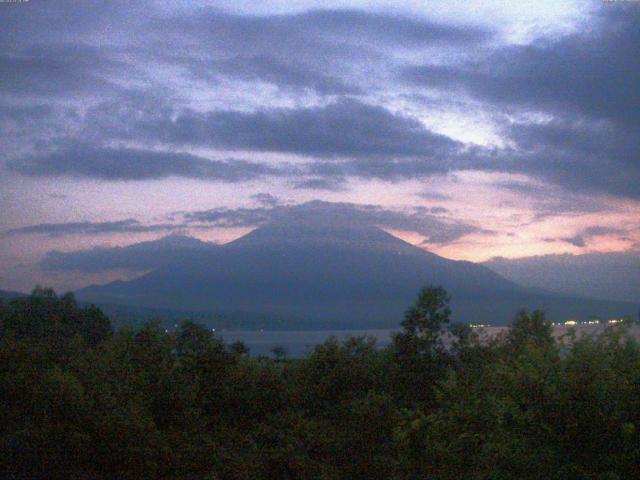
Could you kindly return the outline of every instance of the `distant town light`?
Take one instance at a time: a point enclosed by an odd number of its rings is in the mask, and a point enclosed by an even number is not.
[[[564,325],[570,326],[577,325],[577,321],[575,320],[568,320],[566,321],[565,321]]]

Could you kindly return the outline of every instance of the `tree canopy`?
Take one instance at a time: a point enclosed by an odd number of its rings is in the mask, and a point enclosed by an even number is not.
[[[204,326],[185,320],[169,333],[158,320],[137,329],[112,330],[108,320],[97,307],[78,305],[72,295],[57,296],[51,289],[36,288],[31,296],[0,305],[0,477],[18,479],[139,479],[424,479],[634,479],[640,465],[640,347],[622,323],[597,336],[572,337],[556,340],[542,312],[518,312],[507,334],[489,340],[466,326],[449,326],[449,295],[439,287],[423,288],[405,316],[391,346],[381,349],[371,337],[353,337],[341,342],[334,338],[319,345],[305,358],[290,358],[280,349],[271,357],[251,357],[243,343],[228,344]]]

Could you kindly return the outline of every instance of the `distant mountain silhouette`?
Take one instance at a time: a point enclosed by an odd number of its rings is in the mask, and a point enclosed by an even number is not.
[[[40,263],[40,267],[46,270],[56,270],[79,271],[87,273],[119,269],[133,270],[141,273],[153,270],[167,260],[170,264],[183,260],[193,255],[200,256],[206,251],[218,248],[215,244],[204,242],[195,238],[182,235],[173,234],[157,240],[146,241],[123,247],[100,247],[72,252],[65,252],[53,251],[48,253]]]
[[[634,302],[640,301],[640,249],[614,252],[595,252],[575,255],[566,253],[562,254],[551,254],[511,259],[499,257],[493,258],[483,264],[500,275],[524,286],[543,288],[564,295]]]
[[[179,237],[171,241],[187,245],[188,254],[180,254],[178,249],[175,256],[165,260],[160,267],[136,279],[85,288],[76,292],[79,299],[104,304],[216,313],[217,318],[224,317],[224,312],[242,312],[267,319],[299,319],[306,324],[367,328],[396,326],[421,287],[430,284],[443,285],[452,295],[453,319],[464,322],[508,323],[519,308],[544,308],[552,318],[587,317],[593,314],[604,316],[630,314],[636,311],[633,305],[624,303],[563,298],[526,289],[502,277],[486,267],[466,261],[449,260],[405,242],[376,227],[301,220],[267,224],[228,244],[215,245]]]
[[[0,290],[0,299],[7,301],[12,299],[26,296],[27,294],[22,293],[13,291],[10,291]]]

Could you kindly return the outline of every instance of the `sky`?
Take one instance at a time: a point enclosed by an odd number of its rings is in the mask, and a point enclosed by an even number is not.
[[[62,290],[134,276],[134,268],[82,271],[49,262],[52,256],[98,248],[122,247],[179,233],[218,243],[229,242],[265,222],[308,215],[374,224],[409,242],[449,258],[526,265],[531,258],[586,259],[618,265],[621,258],[638,258],[640,243],[640,2],[530,1],[282,1],[32,1],[0,5],[0,288],[26,291],[39,282]]]

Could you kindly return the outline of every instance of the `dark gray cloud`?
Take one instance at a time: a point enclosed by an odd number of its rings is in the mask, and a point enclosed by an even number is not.
[[[625,235],[629,232],[625,229],[600,226],[591,226],[582,230],[572,237],[557,239],[568,243],[577,247],[586,247],[589,241],[595,237],[613,235],[622,236],[620,235]]]
[[[576,235],[572,237],[562,238],[560,240],[568,243],[574,246],[579,247],[581,248],[586,246],[586,242],[585,238],[581,235]]]
[[[289,48],[306,48],[323,46],[338,50],[349,43],[360,44],[374,40],[377,46],[387,45],[421,47],[434,44],[476,44],[488,39],[493,34],[489,30],[475,26],[443,24],[415,16],[350,9],[321,9],[292,14],[272,15],[235,15],[212,9],[205,9],[193,14],[166,18],[158,21],[164,35],[172,33],[169,40],[174,41],[177,36],[195,39],[205,48],[219,48],[222,41],[229,52],[244,49],[269,49],[276,52],[278,46],[287,53]]]
[[[614,125],[608,122],[590,122],[567,118],[561,118],[542,124],[514,124],[506,131],[517,146],[517,150],[509,152],[501,152],[505,159],[501,164],[508,165],[506,158],[511,157],[513,161],[510,167],[512,171],[529,174],[576,191],[602,192],[617,196],[636,198],[640,197],[640,189],[636,188],[640,180],[640,129]]]
[[[19,56],[12,65],[16,74],[10,79],[11,85],[17,87],[20,80],[26,80],[27,89],[58,91],[65,85],[74,90],[97,88],[91,77],[96,71],[85,70],[83,58],[69,61],[70,56],[32,54],[29,49],[39,48],[54,49],[96,45],[105,46],[104,54],[95,63],[96,70],[115,54],[130,61],[130,66],[142,64],[169,67],[182,67],[199,79],[237,78],[272,83],[284,89],[308,88],[323,94],[359,92],[360,88],[352,77],[351,63],[375,60],[382,64],[393,56],[393,50],[420,49],[435,45],[466,46],[479,43],[490,37],[491,33],[478,27],[446,25],[413,16],[342,9],[309,11],[295,14],[273,15],[236,15],[216,9],[185,5],[179,9],[169,8],[162,2],[147,1],[127,2],[115,0],[90,6],[67,0],[3,7],[3,27],[0,31],[0,45]],[[46,61],[50,61],[51,85],[41,81],[42,67]]]
[[[41,101],[55,103],[62,102],[86,106],[89,101],[100,101],[130,89],[130,82],[140,76],[144,68],[140,68],[145,62],[140,56],[140,39],[143,35],[143,26],[154,8],[151,1],[129,2],[121,0],[82,4],[72,0],[57,0],[46,2],[6,2],[2,7],[2,16],[0,32],[0,46],[3,52],[0,56],[0,94],[11,101],[30,100],[34,97]]]
[[[455,169],[478,168],[497,162],[479,147],[468,147],[445,136],[432,132],[416,119],[350,97],[341,97],[323,106],[291,108],[268,108],[252,112],[225,110],[207,112],[183,111],[179,113],[150,97],[129,97],[118,103],[102,104],[88,113],[88,124],[92,131],[118,139],[173,145],[165,148],[203,146],[243,151],[289,153],[312,157],[313,161],[301,166],[276,168],[256,167],[252,173],[249,164],[238,164],[245,172],[257,174],[287,175],[297,178],[293,186],[300,188],[337,191],[343,189],[348,177],[377,178],[388,180],[397,180],[448,172]],[[175,157],[174,167],[157,160],[158,169],[175,174],[207,177],[205,165],[191,157],[184,162],[185,155],[120,149],[102,149],[112,155],[127,157],[154,156]],[[56,152],[50,162],[38,156],[38,162],[52,163],[62,169],[65,164]],[[21,159],[11,165],[24,173],[32,160]],[[76,149],[71,147],[70,158],[77,157]],[[227,181],[233,181],[236,175],[230,174]]]
[[[380,106],[370,105],[352,98],[342,97],[324,106],[293,108],[274,108],[248,112],[231,110],[202,113],[187,110],[178,114],[151,96],[125,96],[120,103],[106,103],[90,110],[87,116],[85,137],[94,138],[94,143],[55,139],[41,143],[41,153],[20,157],[8,162],[8,167],[25,175],[87,177],[111,180],[142,180],[176,176],[234,182],[272,175],[293,177],[295,188],[336,191],[343,190],[349,177],[372,178],[394,181],[443,173],[463,169],[500,169],[500,159],[479,147],[466,146],[447,137],[430,131],[420,121],[408,116],[394,113]],[[175,148],[187,149],[196,145],[242,151],[290,153],[311,157],[312,161],[295,167],[281,163],[278,167],[241,160],[209,160],[188,153],[176,152]],[[102,137],[164,145],[163,150],[100,146]]]
[[[54,115],[54,108],[50,105],[42,103],[36,103],[38,104],[16,105],[0,105],[0,121],[11,121],[23,125],[27,122],[32,122],[38,119],[50,117]]]
[[[175,260],[216,248],[215,244],[204,242],[191,237],[172,235],[156,240],[138,243],[124,247],[99,247],[91,249],[68,252],[52,251],[47,253],[39,263],[41,269],[53,271],[74,271],[86,273],[92,273],[116,270],[125,270],[135,272],[143,272],[151,270]]]
[[[551,40],[543,39],[528,45],[505,47],[476,62],[461,65],[408,67],[405,73],[406,78],[420,84],[450,88],[460,88],[495,103],[521,106],[538,111],[542,110],[565,114],[567,110],[598,119],[610,119],[618,122],[640,124],[640,97],[637,92],[640,81],[640,10],[633,6],[615,6],[601,5],[594,18],[589,18],[579,33]]]
[[[255,194],[250,197],[261,205],[267,207],[273,207],[281,203],[279,198],[271,194],[264,192]]]
[[[294,222],[308,222],[318,225],[325,223],[350,225],[375,226],[397,230],[412,231],[428,237],[428,243],[440,244],[449,243],[471,233],[490,233],[482,228],[453,219],[449,219],[434,215],[428,208],[419,207],[402,210],[394,210],[375,205],[367,205],[348,203],[338,203],[317,201],[294,205],[279,205],[271,207],[243,208],[232,209],[224,208],[216,208],[208,210],[182,213],[186,223],[207,224],[224,227],[253,227],[271,222],[287,223]]]
[[[128,68],[124,63],[109,58],[108,54],[99,48],[80,44],[64,44],[60,45],[43,45],[30,47],[24,50],[0,55],[0,92],[15,95],[59,99],[80,94],[99,96],[116,93],[122,89],[110,79]]]
[[[53,139],[65,134],[71,135],[78,130],[79,116],[74,108],[52,105],[44,101],[7,103],[3,104],[0,99],[0,137],[2,141],[4,159],[22,155],[28,151],[32,150],[34,145],[43,145],[48,143]]]
[[[62,176],[95,178],[114,181],[159,179],[174,176],[226,182],[239,182],[254,179],[262,176],[281,173],[282,170],[257,163],[243,160],[210,160],[187,153],[126,148],[96,147],[86,144],[71,143],[50,153],[32,155],[8,162],[9,168],[25,175],[39,177]]]
[[[495,258],[484,264],[496,272],[521,285],[543,289],[561,294],[625,301],[638,302],[638,292],[640,292],[640,251],[628,251],[626,252],[598,253],[575,255],[570,254],[537,256],[515,259]]]
[[[430,213],[435,214],[448,214],[450,213],[449,209],[446,208],[441,206],[435,206],[437,207],[432,207],[429,209]]]
[[[286,176],[295,188],[334,191],[345,189],[351,177],[395,181],[469,169],[527,174],[566,189],[638,198],[640,177],[640,96],[639,8],[603,5],[578,34],[536,40],[533,44],[504,46],[488,29],[430,21],[416,16],[348,9],[326,9],[279,15],[237,15],[211,8],[183,9],[161,8],[153,2],[114,2],[89,8],[64,0],[8,9],[0,36],[0,95],[17,97],[6,103],[0,97],[0,131],[7,146],[11,169],[27,175],[87,177],[108,180],[143,180],[176,176],[235,182],[271,175]],[[378,105],[419,96],[425,88],[438,90],[434,102],[444,109],[460,100],[459,91],[483,101],[487,112],[493,116],[510,148],[471,147],[429,130],[415,118]],[[294,169],[244,161],[212,161],[174,149],[187,150],[199,146],[238,151],[291,153],[314,158],[311,164]],[[199,105],[197,110],[186,108],[196,96],[191,90],[194,78],[215,83],[215,108]],[[503,113],[543,112],[554,118],[544,123],[521,120],[507,125]],[[262,91],[253,105],[243,97],[260,81],[277,86],[285,101]],[[66,137],[83,139],[58,147],[50,134],[57,129]],[[77,118],[57,112],[61,102],[75,103]],[[147,148],[101,147],[121,140]],[[409,84],[395,85],[400,66]],[[414,65],[426,57],[447,64]],[[36,145],[38,153],[24,158],[24,151]],[[292,107],[275,108],[273,101]],[[33,118],[33,129],[22,127]],[[217,96],[230,93],[226,103]]]
[[[430,191],[426,191],[418,194],[416,195],[420,198],[430,201],[444,201],[451,200],[451,196],[442,193]]]
[[[168,224],[158,224],[146,225],[134,219],[126,219],[124,220],[101,222],[82,222],[50,223],[33,225],[7,230],[1,233],[0,236],[30,235],[41,235],[51,237],[57,237],[69,235],[97,235],[119,233],[139,233],[165,231],[178,229],[179,226]]]
[[[334,192],[346,190],[346,180],[339,176],[335,177],[329,176],[323,177],[313,177],[298,181],[294,184],[294,188],[305,190],[315,190],[334,191]]]
[[[586,191],[635,198],[639,198],[640,166],[640,94],[640,10],[632,6],[602,4],[579,33],[554,39],[541,39],[531,44],[501,47],[488,53],[486,57],[469,62],[406,67],[404,75],[411,83],[439,89],[451,95],[467,94],[482,100],[490,111],[505,110],[522,118],[521,114],[535,112],[545,115],[546,121],[523,120],[502,126],[504,135],[512,142],[513,147],[494,152],[497,167],[503,171],[528,174],[578,192]]]
[[[183,112],[174,119],[166,118],[138,125],[138,131],[148,138],[180,145],[205,145],[235,150],[269,151],[329,157],[400,156],[419,156],[437,159],[454,154],[462,146],[448,137],[430,132],[418,121],[410,117],[393,113],[380,106],[370,105],[354,99],[342,98],[325,106],[296,108],[277,108],[248,112],[229,110],[204,113],[192,112]]]
[[[354,65],[366,65],[367,61],[383,64],[392,57],[387,51],[428,48],[437,45],[467,46],[480,43],[490,37],[490,33],[477,27],[445,25],[414,17],[356,10],[317,10],[285,15],[234,15],[212,9],[200,10],[197,15],[187,15],[168,18],[158,21],[164,35],[156,41],[166,44],[169,51],[173,52],[177,45],[184,45],[191,54],[187,57],[169,54],[166,61],[181,64],[198,78],[213,80],[226,76],[248,80],[258,80],[274,84],[280,87],[311,88],[322,94],[353,93],[362,91],[354,77]],[[327,75],[327,71],[340,72],[339,76]]]
[[[178,115],[149,98],[133,96],[117,105],[105,104],[88,114],[89,135],[99,144],[101,135],[131,141],[143,139],[148,143],[174,144],[161,150],[101,146],[70,140],[52,139],[40,149],[45,152],[21,157],[8,162],[8,167],[25,175],[87,177],[111,180],[142,180],[177,176],[234,182],[270,175],[295,177],[294,187],[299,188],[336,191],[344,189],[348,177],[375,178],[393,181],[468,168],[499,167],[498,163],[478,147],[468,147],[445,136],[431,132],[415,119],[349,98],[341,98],[324,106],[296,108],[265,109],[254,112],[218,111],[203,113],[188,111]],[[235,150],[266,151],[297,154],[311,157],[314,161],[295,167],[282,164],[278,167],[241,160],[210,160],[190,154],[172,151],[176,146],[185,149],[195,146],[205,146]]]
[[[552,183],[540,181],[536,182],[516,180],[503,180],[493,183],[498,189],[514,193],[522,200],[530,201],[534,214],[531,222],[536,222],[543,219],[560,215],[571,216],[577,216],[587,213],[599,213],[607,208],[599,199],[587,194],[577,195],[573,192],[567,192],[567,189]]]
[[[450,44],[474,44],[490,38],[491,33],[487,30],[471,26],[458,26],[441,24],[424,19],[397,14],[368,12],[360,10],[343,10],[316,10],[293,15],[286,17],[273,17],[277,21],[288,20],[292,24],[296,23],[301,30],[313,32],[314,35],[325,36],[333,40],[337,37],[344,39],[351,38],[355,41],[369,40],[406,47],[407,45],[421,47],[427,44],[441,43]]]
[[[138,23],[142,12],[148,15],[153,3],[147,1],[131,2],[123,0],[112,0],[105,2],[80,3],[74,0],[57,0],[44,2],[23,2],[19,5],[13,4],[3,6],[2,11],[3,27],[0,31],[0,41],[5,47],[17,48],[26,44],[61,43],[77,42],[79,38],[84,40],[89,39],[98,32],[109,31],[113,39],[124,33],[131,33],[133,27]]]
[[[319,177],[339,178],[358,177],[368,179],[372,178],[387,181],[399,181],[414,178],[422,178],[455,171],[473,169],[478,170],[499,171],[508,167],[510,162],[502,156],[492,155],[490,151],[477,147],[468,147],[447,138],[440,146],[435,143],[430,153],[425,144],[425,149],[420,155],[417,148],[413,154],[409,153],[411,146],[406,144],[407,152],[405,156],[397,155],[371,155],[348,159],[340,162],[318,159],[309,166],[309,172]]]

